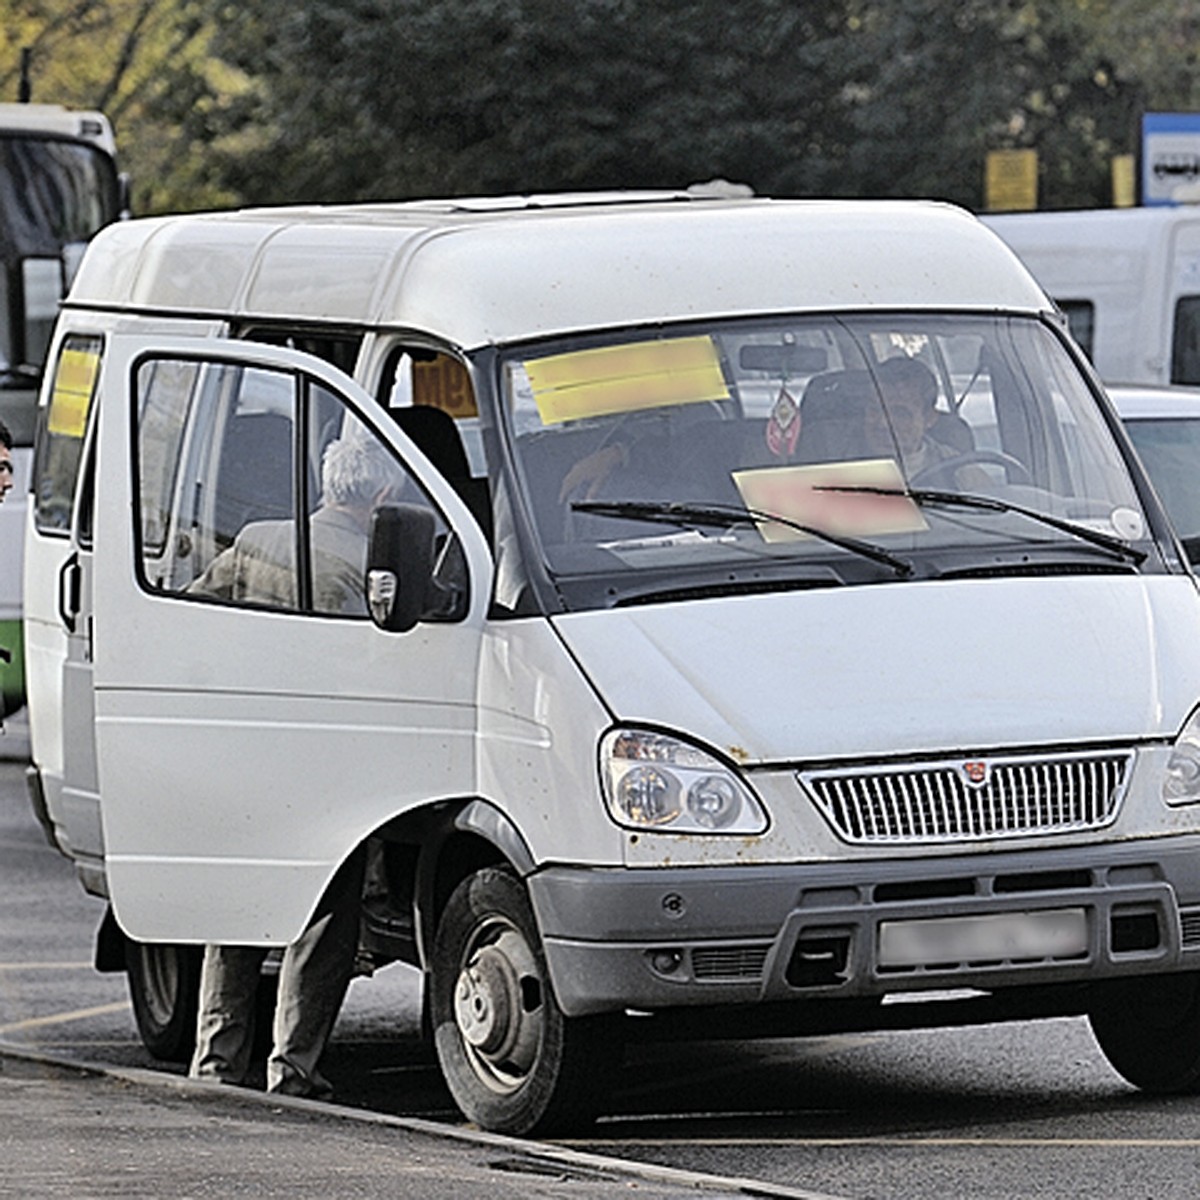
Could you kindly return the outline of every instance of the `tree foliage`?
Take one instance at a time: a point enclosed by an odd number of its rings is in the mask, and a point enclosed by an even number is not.
[[[123,167],[131,173],[135,211],[149,211],[228,204],[241,199],[222,177],[214,152],[233,153],[241,121],[240,108],[253,84],[228,61],[213,53],[213,42],[225,5],[214,0],[0,0],[0,93],[6,101],[18,99],[22,49],[30,53],[32,101],[103,110],[113,123]]]
[[[1135,150],[1140,111],[1200,107],[1196,60],[1200,20],[1194,0],[858,0],[474,0],[22,0],[0,0],[0,89],[15,97],[17,47],[34,50],[35,98],[102,107],[113,117],[140,208],[158,210],[240,202],[332,201],[451,194],[677,186],[721,176],[779,196],[932,196],[980,207],[985,154],[991,149],[1029,147],[1039,152],[1043,206],[1090,206],[1108,203],[1111,155]]]

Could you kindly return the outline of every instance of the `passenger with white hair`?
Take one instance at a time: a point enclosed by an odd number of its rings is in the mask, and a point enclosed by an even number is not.
[[[313,610],[323,613],[363,614],[367,612],[364,588],[365,567],[370,520],[377,505],[398,487],[404,476],[379,443],[368,437],[347,435],[328,443],[322,458],[322,494],[320,506],[309,519]],[[252,522],[243,527],[231,546],[224,550],[193,583],[188,591],[230,600],[293,610],[297,607],[296,528],[291,519]]]

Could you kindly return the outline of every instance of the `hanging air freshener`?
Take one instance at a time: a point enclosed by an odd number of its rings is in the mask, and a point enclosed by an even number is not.
[[[801,423],[798,405],[788,391],[785,383],[772,409],[766,429],[766,438],[769,449],[774,456],[787,459],[794,452],[800,430]]]

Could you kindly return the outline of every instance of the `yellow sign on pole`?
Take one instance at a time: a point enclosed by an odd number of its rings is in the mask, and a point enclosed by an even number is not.
[[[1118,208],[1136,206],[1136,169],[1135,156],[1131,154],[1114,155],[1111,161],[1112,205]]]
[[[989,151],[986,157],[985,178],[985,209],[990,212],[1011,211],[1028,211],[1037,209],[1037,151],[1032,149]]]

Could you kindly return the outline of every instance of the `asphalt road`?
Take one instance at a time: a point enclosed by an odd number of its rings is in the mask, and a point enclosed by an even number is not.
[[[1152,1100],[1133,1091],[1106,1065],[1082,1020],[1061,1020],[1003,1026],[788,1040],[649,1044],[632,1047],[612,1109],[594,1128],[553,1148],[731,1179],[760,1181],[762,1193],[904,1200],[940,1195],[987,1200],[1015,1197],[1192,1197],[1200,1161],[1200,1099]],[[91,939],[103,907],[79,889],[69,864],[46,846],[29,813],[19,764],[0,762],[0,1042],[153,1075],[139,1077],[175,1084],[182,1070],[153,1063],[136,1039],[122,975],[98,975],[90,966]],[[325,1064],[342,1106],[392,1119],[461,1126],[416,1027],[417,995],[412,974],[396,966],[354,983]],[[596,1180],[563,1168],[555,1182],[524,1183],[525,1194],[588,1195]],[[670,1183],[633,1176],[611,1185],[646,1197],[695,1186],[682,1175]],[[464,1168],[480,1152],[463,1142]],[[456,1194],[476,1194],[464,1174]],[[159,1118],[150,1104],[143,1112],[152,1126]],[[98,1104],[106,1083],[93,1079]]]

